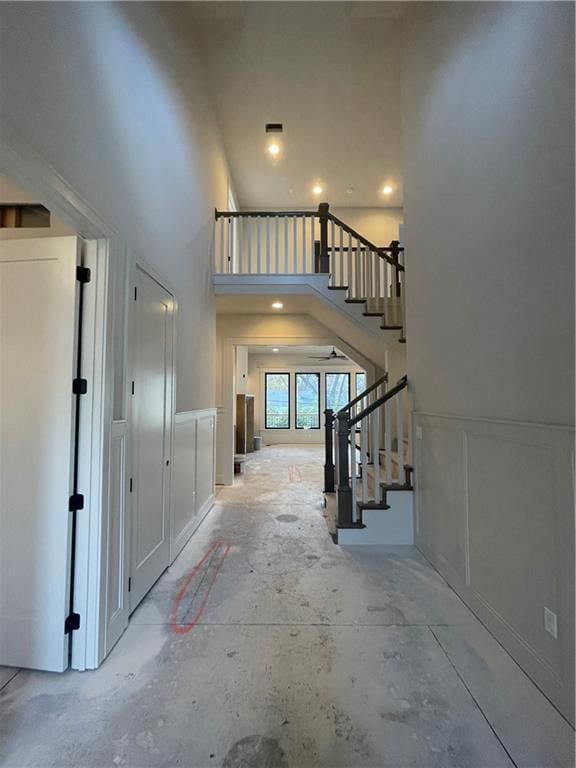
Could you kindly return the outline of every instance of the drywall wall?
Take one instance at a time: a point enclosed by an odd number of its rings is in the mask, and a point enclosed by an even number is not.
[[[350,397],[356,396],[355,373],[363,371],[361,367],[347,360],[337,360],[331,363],[316,362],[306,355],[280,354],[254,354],[250,353],[248,357],[248,391],[255,396],[255,433],[262,435],[265,444],[284,443],[324,443],[323,431],[325,403],[325,373],[350,373]],[[290,372],[290,401],[291,429],[266,429],[264,411],[265,405],[264,386],[264,373],[271,372]],[[315,372],[320,374],[320,429],[312,429],[308,430],[295,428],[295,376],[296,372]]]
[[[350,226],[377,246],[386,246],[393,240],[399,240],[399,228],[403,221],[403,209],[398,207],[382,208],[369,207],[365,208],[355,207],[332,207],[330,212]]]
[[[574,8],[570,3],[421,3],[406,16],[403,61],[403,106],[405,186],[405,241],[407,256],[407,372],[412,385],[421,439],[415,440],[417,543],[542,689],[568,717],[573,717],[574,533],[573,480],[574,262]],[[558,615],[558,639],[545,633],[543,615],[545,606]]]
[[[2,72],[2,116],[13,130],[91,204],[110,228],[116,231],[134,256],[145,260],[174,288],[178,302],[176,365],[178,411],[214,406],[215,315],[211,287],[211,250],[214,207],[226,208],[229,183],[227,167],[193,35],[180,4],[116,3],[3,3],[0,45],[0,68]]]

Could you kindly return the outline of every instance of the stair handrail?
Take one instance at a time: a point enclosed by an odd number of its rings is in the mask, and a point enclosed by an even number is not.
[[[336,420],[339,415],[345,412],[350,413],[352,408],[370,394],[388,381],[388,373],[386,373],[380,378],[336,412],[330,408],[324,409],[325,419],[324,429],[325,437],[324,489],[325,492],[333,493],[335,489],[336,468],[335,461],[335,451],[337,446],[336,433]]]
[[[215,208],[215,219],[223,218],[260,217],[268,218],[273,217],[313,217],[320,218],[320,213],[316,210],[299,210],[263,211],[220,211]]]
[[[362,507],[357,504],[358,493],[360,490],[363,503],[367,503],[369,496],[368,471],[370,463],[374,468],[374,504],[386,504],[386,491],[392,484],[392,468],[393,434],[390,426],[388,410],[390,401],[396,398],[396,450],[398,454],[398,473],[403,469],[406,477],[404,487],[408,488],[411,483],[410,476],[412,469],[410,459],[410,442],[408,448],[409,464],[404,461],[403,415],[402,400],[397,396],[409,386],[406,374],[391,388],[353,417],[348,410],[339,411],[336,418],[336,436],[335,453],[337,460],[337,514],[339,527],[362,527]],[[382,414],[384,419],[385,484],[381,486],[380,479],[381,473],[380,464]],[[351,436],[360,422],[360,446],[353,442]],[[360,461],[355,456],[359,447],[360,453]],[[372,452],[368,449],[372,439]],[[408,431],[410,441],[410,425]],[[362,485],[358,489],[358,481]]]
[[[401,391],[407,387],[408,383],[407,376],[405,375],[398,380],[398,381],[395,385],[363,410],[358,413],[352,418],[349,419],[350,429],[392,398]]]
[[[388,373],[386,373],[376,381],[362,392],[341,408],[337,413],[338,414],[344,411],[349,411],[355,405],[362,400],[373,391],[377,389],[381,384],[388,382]]]
[[[398,241],[394,241],[388,246],[383,247],[374,245],[371,241],[366,238],[333,214],[328,212],[328,217],[336,225],[342,228],[345,232],[364,244],[369,250],[376,253],[390,264],[395,267],[400,271],[404,271],[404,267],[399,261],[398,254],[404,251],[403,247],[399,245]],[[391,257],[389,253],[393,254]]]

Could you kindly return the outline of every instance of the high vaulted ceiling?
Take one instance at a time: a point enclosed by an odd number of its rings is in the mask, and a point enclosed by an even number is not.
[[[313,184],[320,183],[324,190],[320,198],[335,206],[398,206],[402,204],[400,125],[400,36],[405,3],[379,2],[188,2],[184,11],[203,43],[208,76],[240,206],[265,208],[314,206],[320,199],[312,194]],[[282,153],[277,162],[272,162],[266,151],[265,123],[283,122]],[[388,197],[383,196],[382,189],[388,183],[395,191]]]

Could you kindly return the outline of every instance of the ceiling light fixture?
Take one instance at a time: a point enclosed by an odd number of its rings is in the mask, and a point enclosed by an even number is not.
[[[274,353],[278,353],[279,352],[279,348],[272,348],[272,352]]]
[[[393,191],[393,190],[392,186],[388,185],[385,185],[382,191],[384,195],[390,195]]]
[[[277,309],[282,309],[283,307],[284,306],[282,302],[276,301],[271,304],[272,308]]]
[[[270,155],[274,156],[274,157],[279,155],[281,151],[279,144],[275,143],[271,143],[270,145],[269,143],[267,150]]]
[[[312,190],[313,194],[318,195],[319,195],[323,192],[323,188],[319,185],[318,184],[314,186]]]

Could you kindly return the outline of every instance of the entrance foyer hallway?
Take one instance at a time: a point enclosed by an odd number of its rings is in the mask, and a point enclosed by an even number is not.
[[[107,766],[209,768],[365,768],[501,768],[513,766],[563,768],[572,765],[573,730],[569,726],[414,548],[339,548],[331,541],[322,513],[322,448],[273,446],[249,456],[245,475],[219,493],[216,505],[182,553],[133,615],[129,628],[102,667],[95,672],[54,674],[21,671],[6,684],[0,695],[1,765],[82,768]]]

